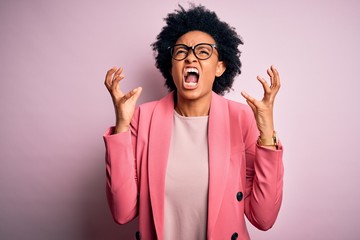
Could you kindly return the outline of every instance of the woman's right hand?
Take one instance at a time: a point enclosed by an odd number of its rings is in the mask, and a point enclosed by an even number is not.
[[[107,71],[105,79],[105,85],[110,93],[112,98],[115,110],[116,120],[116,124],[114,134],[127,131],[129,129],[130,123],[134,113],[135,109],[136,103],[141,93],[142,89],[141,87],[138,87],[129,92],[125,94],[120,90],[119,82],[125,77],[122,74],[123,69],[121,67],[118,69],[114,67]]]

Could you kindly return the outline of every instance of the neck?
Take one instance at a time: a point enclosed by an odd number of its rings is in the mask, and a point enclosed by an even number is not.
[[[211,102],[211,93],[209,97],[200,99],[192,100],[181,98],[178,94],[175,106],[175,111],[179,114],[186,117],[190,117],[207,116],[209,115],[210,106]]]

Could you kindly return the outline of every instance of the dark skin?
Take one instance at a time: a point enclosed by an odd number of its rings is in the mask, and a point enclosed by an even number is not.
[[[175,109],[179,114],[186,116],[201,116],[208,115],[210,107],[212,84],[215,78],[221,75],[226,69],[226,66],[219,60],[215,50],[214,53],[208,60],[198,60],[191,51],[183,61],[178,61],[172,60],[172,67],[171,71],[177,90],[177,99]],[[273,111],[275,98],[280,88],[280,78],[277,70],[273,65],[266,71],[270,79],[270,86],[265,79],[257,75],[257,79],[262,85],[264,92],[262,100],[257,100],[245,92],[240,92],[253,111],[260,134],[260,139],[268,139],[273,137],[274,131],[274,124]],[[118,133],[128,131],[132,117],[134,113],[137,101],[142,91],[142,87],[138,87],[127,93],[123,92],[120,87],[120,81],[124,79],[123,68],[112,67],[107,73],[105,79],[105,84],[112,98],[115,110],[116,119],[115,132],[113,133]],[[214,39],[209,35],[203,32],[197,31],[193,31],[185,34],[178,39],[177,43],[185,44],[188,46],[193,46],[199,43],[215,43]],[[198,83],[194,86],[189,87],[184,83],[186,68],[196,68],[200,73]],[[275,146],[262,146],[271,149],[276,149]]]

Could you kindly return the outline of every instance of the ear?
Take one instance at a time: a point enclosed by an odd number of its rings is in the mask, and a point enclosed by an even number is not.
[[[226,66],[224,62],[223,61],[219,61],[217,64],[215,75],[216,77],[220,77],[225,71],[226,70]]]

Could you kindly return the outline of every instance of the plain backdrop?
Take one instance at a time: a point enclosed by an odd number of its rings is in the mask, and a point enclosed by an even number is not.
[[[103,82],[106,71],[113,66],[123,66],[126,77],[121,86],[126,92],[137,86],[144,87],[139,103],[161,98],[167,91],[163,86],[164,80],[155,67],[150,45],[164,25],[163,18],[180,3],[187,9],[189,5],[187,1],[167,1],[163,0],[141,1],[106,0],[102,1],[1,0],[0,9],[0,239],[10,240],[17,239],[58,240],[133,239],[137,224],[136,220],[125,226],[117,225],[112,219],[105,199],[105,175],[103,133],[114,121],[114,112],[111,100]],[[205,1],[196,1],[215,11],[221,20],[228,22],[242,37],[245,43],[241,48],[242,74],[236,78],[233,88],[225,97],[244,103],[240,93],[243,89],[259,99],[262,95],[262,88],[256,79],[257,75],[266,76],[266,69],[273,63],[281,74],[282,87],[276,100],[275,113],[275,127],[285,147],[284,157],[285,179],[283,203],[277,222],[271,230],[262,232],[247,224],[253,240],[300,240],[307,239],[346,240],[359,239],[360,231],[359,143],[360,35],[360,2],[353,0],[251,1],[241,0]]]

